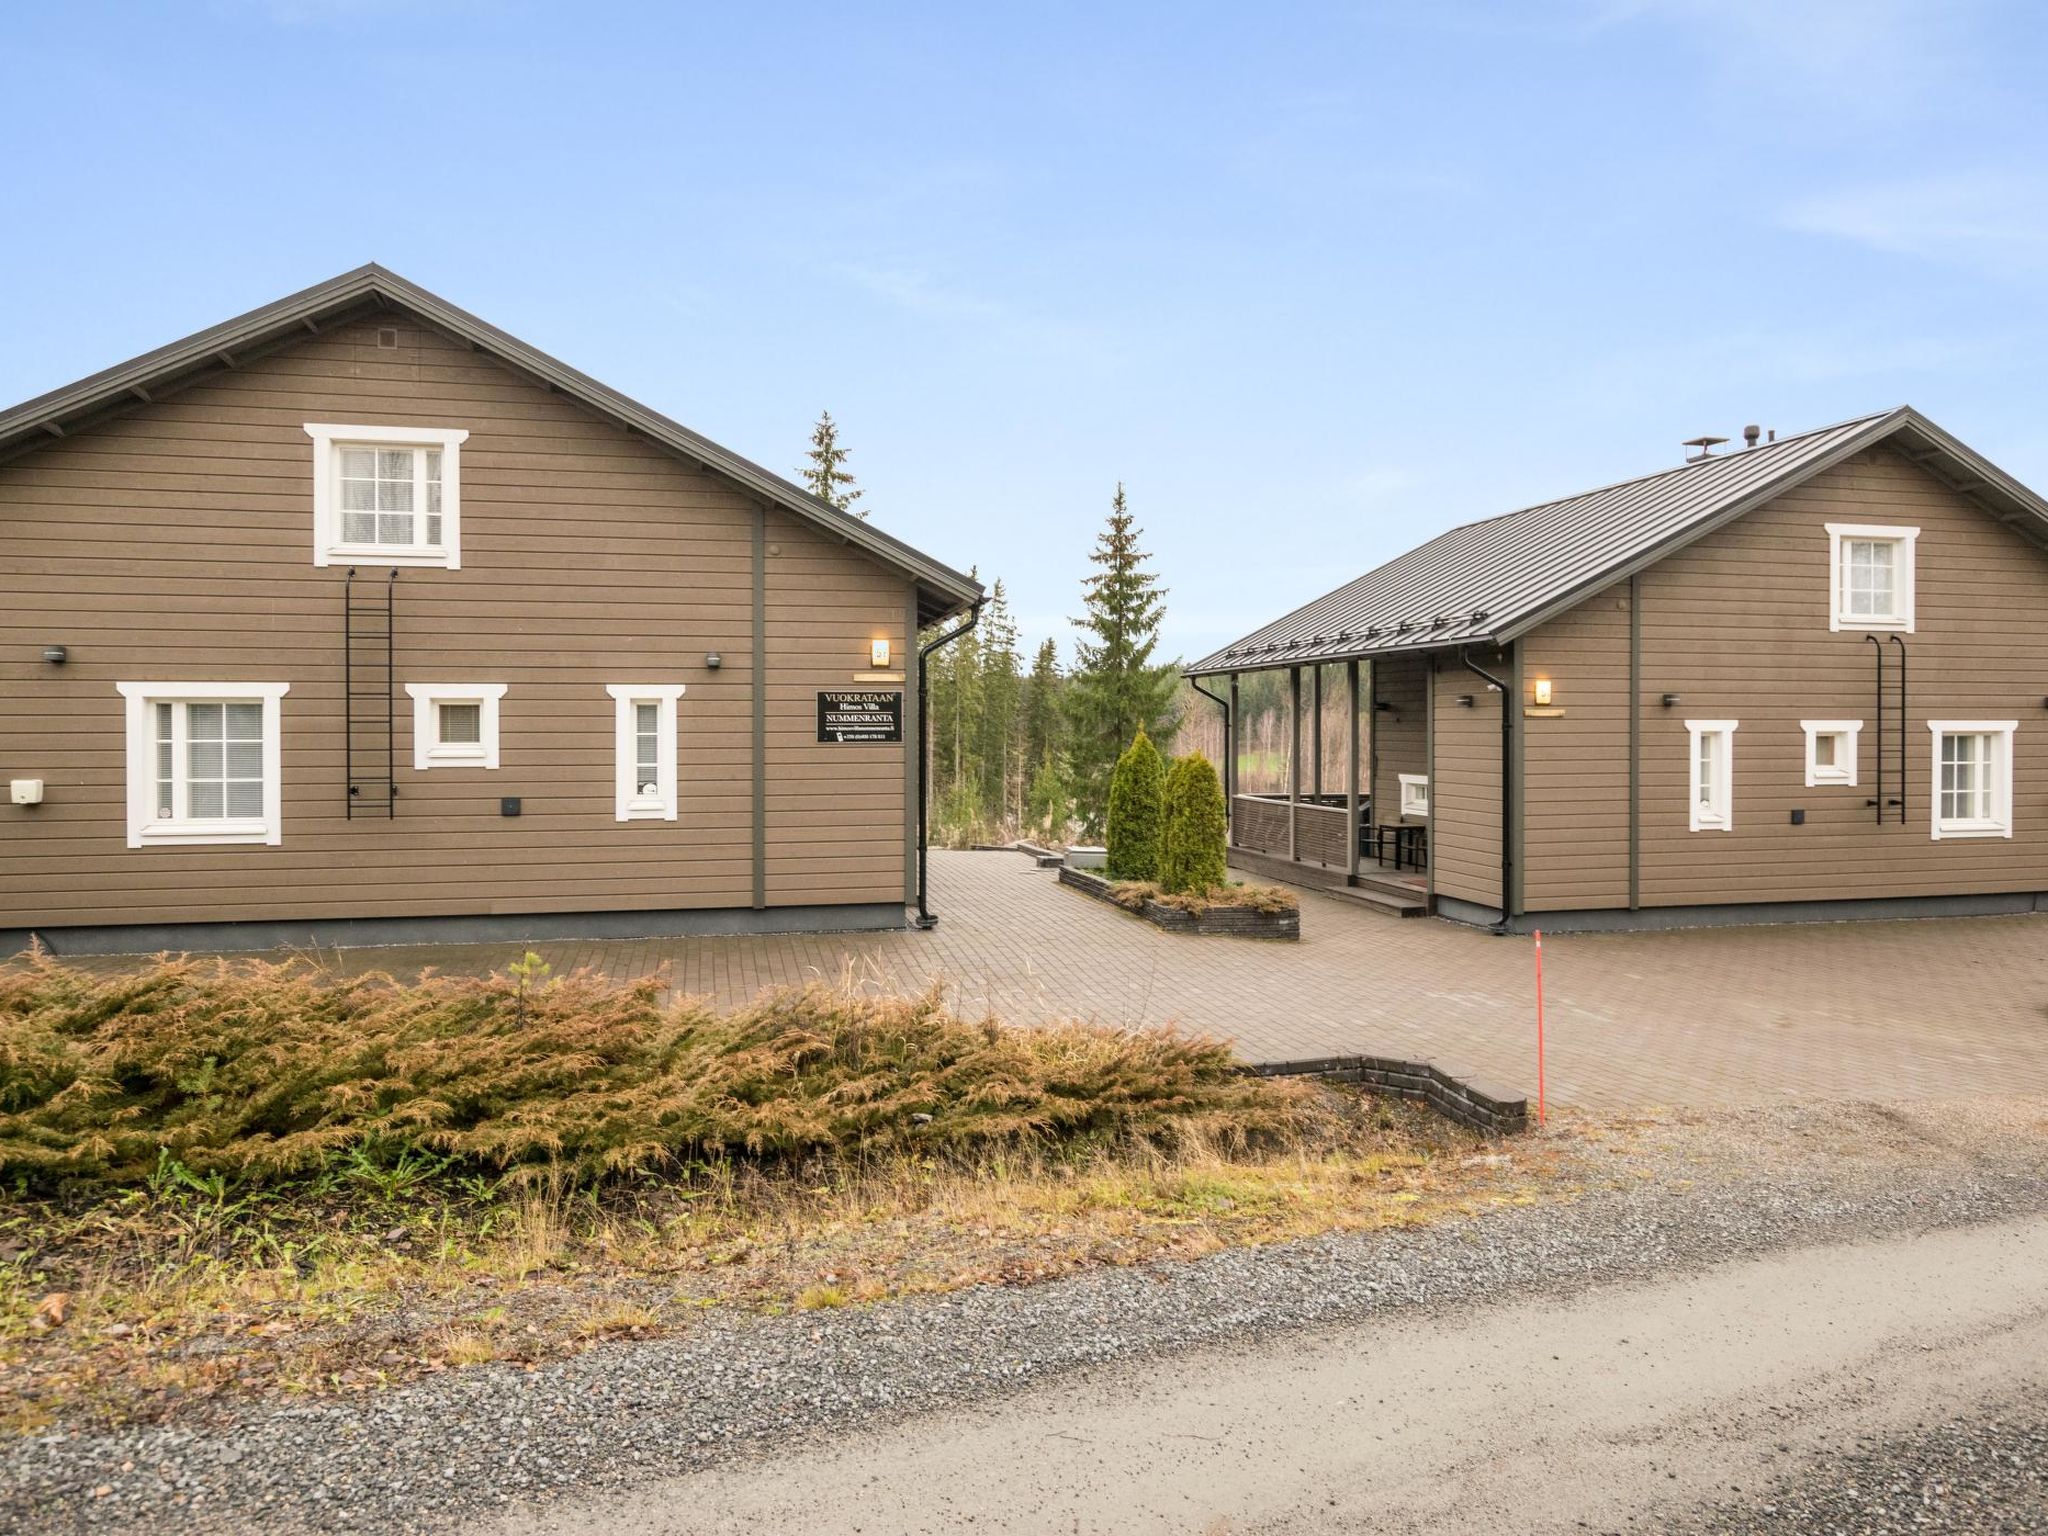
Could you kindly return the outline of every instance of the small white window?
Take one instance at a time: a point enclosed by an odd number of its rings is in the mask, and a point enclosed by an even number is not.
[[[360,559],[398,565],[459,567],[460,445],[468,436],[466,430],[307,423],[304,428],[314,444],[315,566]]]
[[[684,685],[608,685],[607,692],[615,699],[616,765],[616,819],[677,819],[677,700],[685,692]]]
[[[128,845],[278,844],[281,840],[281,699],[290,686],[282,683],[121,683],[115,685],[125,701],[128,825]]]
[[[1858,720],[1802,720],[1801,725],[1806,741],[1806,769],[1805,782],[1808,787],[1833,784],[1854,786],[1857,782],[1857,742],[1862,722]]]
[[[1894,630],[1912,632],[1914,625],[1915,546],[1919,528],[1827,523],[1831,553],[1831,630]]]
[[[2017,721],[1936,721],[1928,722],[1933,739],[1932,808],[1932,838],[2012,837],[2012,744]]]
[[[1408,774],[1398,774],[1400,812],[1405,817],[1429,818],[1429,805],[1429,781],[1427,776]]]
[[[1732,829],[1732,741],[1739,722],[1732,720],[1687,721],[1690,755],[1689,782],[1689,827],[1692,831]]]
[[[413,719],[414,763],[416,771],[439,767],[467,766],[493,770],[499,767],[499,704],[508,687],[503,684],[405,684],[406,693],[414,700]]]

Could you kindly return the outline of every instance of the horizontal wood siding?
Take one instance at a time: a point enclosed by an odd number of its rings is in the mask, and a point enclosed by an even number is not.
[[[0,927],[747,906],[752,899],[752,504],[734,487],[407,317],[390,316],[320,335],[0,468],[0,776],[45,778],[48,803],[31,811],[0,807]],[[462,427],[461,570],[407,569],[398,577],[397,681],[503,683],[501,769],[412,769],[410,700],[398,695],[397,819],[344,820],[342,568],[313,566],[311,421]],[[770,902],[890,899],[901,894],[904,798],[901,748],[811,750],[811,691],[848,682],[876,632],[904,646],[905,580],[776,515],[784,555],[770,566]],[[283,707],[283,844],[277,847],[126,848],[123,706],[116,681],[288,681]],[[678,821],[614,819],[613,704],[604,687],[618,682],[686,684],[678,712]],[[37,659],[54,642],[71,650],[61,668]],[[397,327],[396,350],[376,346],[377,326]],[[521,797],[523,816],[500,816],[502,796]]]
[[[1530,704],[1536,679],[1550,679],[1557,716],[1524,718],[1522,903],[1528,912],[1625,908],[1628,904],[1628,804],[1629,588],[1623,581],[1521,640],[1525,702]]]
[[[870,670],[870,641],[889,639],[892,663],[910,654],[910,638],[904,632],[909,595],[907,583],[877,581],[878,569],[867,556],[778,510],[768,514],[765,568],[767,613],[767,896],[770,906],[826,901],[877,902],[902,899],[906,803],[903,743],[821,744],[816,740],[816,699],[821,687],[905,691],[900,683],[855,683],[853,674]]]
[[[1887,447],[1843,464],[1644,573],[1641,584],[1643,650],[1642,895],[1645,906],[2048,890],[2048,555]],[[1830,633],[1828,520],[1917,526],[1917,622],[1910,646],[1910,710],[1905,726],[1908,802],[1878,826],[1871,808],[1878,754],[1872,647],[1860,633]],[[1930,837],[1932,718],[2016,719],[2013,838],[1935,840]],[[1732,831],[1688,832],[1688,719],[1734,718]],[[1862,719],[1857,785],[1805,788],[1802,718]],[[1897,795],[1897,719],[1887,698],[1886,797]],[[1626,753],[1625,720],[1612,724],[1615,752]],[[1683,701],[1667,710],[1657,700],[1668,691]],[[1788,824],[1794,808],[1805,810],[1805,825]]]
[[[1430,843],[1434,891],[1439,894],[1498,908],[1501,900],[1501,695],[1451,656],[1444,656],[1433,673],[1435,746],[1431,790]],[[1495,676],[1506,677],[1510,662],[1504,657],[1489,653],[1474,658]],[[1473,698],[1470,708],[1457,702],[1463,695]]]

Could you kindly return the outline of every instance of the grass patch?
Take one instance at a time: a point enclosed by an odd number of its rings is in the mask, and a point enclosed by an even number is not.
[[[1220,1045],[1163,1031],[1020,1030],[950,1017],[933,998],[877,999],[822,988],[773,995],[730,1015],[599,982],[335,980],[296,966],[168,962],[135,976],[93,980],[39,959],[0,974],[0,1152],[10,1191],[0,1210],[0,1428],[161,1419],[222,1396],[362,1393],[411,1376],[490,1362],[526,1367],[580,1348],[683,1331],[708,1306],[766,1313],[833,1309],[981,1284],[1025,1284],[1072,1272],[1325,1232],[1395,1226],[1537,1197],[1547,1173],[1538,1147],[1505,1156],[1420,1110],[1314,1084],[1243,1077]]]

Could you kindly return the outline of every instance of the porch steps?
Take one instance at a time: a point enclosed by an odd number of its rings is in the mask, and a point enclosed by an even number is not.
[[[1356,902],[1373,910],[1401,918],[1413,918],[1427,916],[1427,903],[1419,897],[1397,891],[1391,883],[1383,884],[1369,881],[1368,877],[1361,876],[1357,886],[1336,886],[1326,889],[1324,894]]]

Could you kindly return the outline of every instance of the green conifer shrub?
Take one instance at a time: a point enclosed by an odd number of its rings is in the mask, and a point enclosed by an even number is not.
[[[1120,881],[1155,881],[1158,877],[1162,830],[1165,770],[1163,760],[1142,726],[1117,762],[1110,781],[1107,811],[1106,872],[1110,879]]]
[[[1158,882],[1169,893],[1205,892],[1225,884],[1227,821],[1221,784],[1212,763],[1198,751],[1175,759],[1166,776],[1164,788],[1164,821]]]

